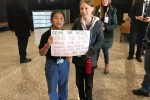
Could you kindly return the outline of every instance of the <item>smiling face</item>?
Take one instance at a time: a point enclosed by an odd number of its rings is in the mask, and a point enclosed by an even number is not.
[[[81,16],[85,19],[88,19],[90,16],[91,18],[92,12],[94,9],[94,7],[91,7],[91,6],[84,2],[83,1],[80,5],[80,12]]]
[[[108,6],[108,5],[110,1],[111,0],[101,0],[103,6]]]
[[[58,29],[58,30],[62,28],[64,24],[64,20],[65,21],[63,14],[62,16],[62,13],[58,12],[52,17],[54,18],[51,18],[52,25],[54,29]]]

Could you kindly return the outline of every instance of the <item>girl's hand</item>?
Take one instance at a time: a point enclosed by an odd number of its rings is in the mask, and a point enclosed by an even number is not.
[[[105,29],[105,27],[102,27],[103,32]]]
[[[143,50],[144,55],[146,51],[147,50]]]
[[[50,47],[53,42],[53,37],[51,36],[49,36],[47,43],[49,47]]]
[[[86,57],[89,58],[91,57],[86,53]]]
[[[66,59],[70,61],[71,60],[71,56],[67,56]]]

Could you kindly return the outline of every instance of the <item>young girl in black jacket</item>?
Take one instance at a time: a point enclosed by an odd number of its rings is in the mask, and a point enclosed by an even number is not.
[[[75,65],[76,71],[76,85],[78,88],[78,89],[80,100],[92,100],[92,94],[93,80],[94,70],[93,66],[96,66],[97,63],[96,54],[101,46],[104,40],[102,28],[102,24],[100,20],[99,22],[99,18],[92,15],[92,11],[94,10],[94,6],[92,1],[90,0],[81,0],[80,5],[80,13],[81,17],[75,20],[74,24],[72,28],[72,30],[90,30],[90,41],[89,48],[86,54],[84,55],[74,56],[72,61]],[[87,58],[91,58],[90,59],[92,63],[92,72],[91,74],[87,74],[86,71],[86,60]]]

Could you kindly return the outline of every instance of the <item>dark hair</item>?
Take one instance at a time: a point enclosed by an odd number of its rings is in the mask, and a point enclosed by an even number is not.
[[[58,9],[54,10],[53,10],[51,14],[51,18],[50,19],[52,20],[55,14],[60,13],[63,15],[63,16],[65,20],[65,15],[63,11]]]
[[[92,7],[94,7],[94,4],[92,0],[81,0],[79,5],[81,5],[82,2],[83,4],[83,2],[87,4]]]

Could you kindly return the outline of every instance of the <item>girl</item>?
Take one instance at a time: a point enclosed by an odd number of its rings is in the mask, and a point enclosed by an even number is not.
[[[51,56],[51,49],[50,47],[53,42],[53,37],[51,35],[51,30],[62,30],[63,24],[64,26],[65,17],[64,13],[60,10],[54,10],[51,15],[51,19],[52,25],[49,30],[44,33],[41,38],[39,46],[39,54],[42,56],[46,56],[45,71],[46,78],[48,86],[48,93],[50,100],[67,100],[68,94],[68,79],[70,63],[68,60],[69,60],[69,57],[57,57]],[[57,60],[60,60],[60,58],[63,59],[63,62],[59,64],[58,65]],[[58,94],[56,90],[58,84]]]
[[[81,17],[75,20],[74,24],[72,28],[72,30],[90,30],[90,40],[89,49],[85,55],[74,56],[72,61],[75,65],[76,71],[76,85],[78,89],[80,100],[92,100],[92,94],[93,80],[94,70],[93,66],[96,66],[97,61],[96,58],[96,54],[101,46],[104,40],[101,22],[100,22],[98,17],[92,16],[92,11],[94,10],[94,6],[92,1],[90,0],[81,0],[80,3],[80,13]],[[87,57],[88,59],[89,57],[92,63],[92,72],[91,74],[87,74],[86,71],[86,61]]]
[[[109,65],[108,67],[109,61],[109,48],[111,48],[113,43],[113,31],[116,27],[118,23],[117,22],[117,18],[116,13],[117,11],[115,7],[114,7],[110,4],[111,2],[111,0],[101,0],[101,5],[97,6],[95,10],[94,15],[100,18],[100,19],[104,24],[104,26],[102,27],[104,34],[105,41],[104,42],[102,45],[102,47],[101,47],[104,54],[105,63],[104,74],[108,74],[109,72]],[[97,56],[97,61],[99,56],[100,51],[99,49]]]

